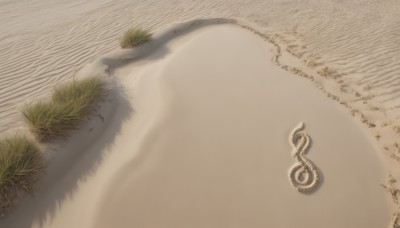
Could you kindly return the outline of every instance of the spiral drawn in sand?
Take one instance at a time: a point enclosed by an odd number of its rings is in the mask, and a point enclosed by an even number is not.
[[[301,132],[304,128],[304,123],[300,122],[292,131],[289,137],[289,141],[293,148],[293,152],[292,156],[296,159],[297,163],[290,169],[289,174],[289,180],[292,185],[300,192],[305,192],[303,193],[314,191],[318,187],[319,179],[319,175],[317,170],[313,164],[305,157],[306,153],[309,148],[311,139],[305,132]]]

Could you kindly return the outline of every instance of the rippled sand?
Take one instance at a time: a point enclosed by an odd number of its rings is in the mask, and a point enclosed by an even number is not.
[[[351,186],[341,200],[354,199],[357,190],[360,195],[356,202],[364,201],[351,210],[354,217],[343,220],[366,222],[372,227],[381,227],[383,221],[388,221],[391,213],[383,199],[384,189],[378,185],[385,182],[384,169],[388,169],[396,178],[400,158],[400,5],[397,1],[106,1],[106,0],[85,2],[74,0],[67,2],[59,0],[31,1],[0,0],[0,135],[13,134],[17,130],[26,128],[19,111],[25,104],[46,96],[55,85],[72,79],[82,68],[108,52],[118,53],[118,37],[129,27],[138,25],[150,28],[158,34],[172,24],[196,18],[232,18],[259,35],[257,39],[263,40],[269,60],[262,67],[275,67],[277,74],[284,74],[289,78],[278,92],[289,91],[287,97],[275,97],[275,103],[270,104],[265,114],[269,118],[273,110],[292,96],[293,111],[282,110],[277,115],[281,120],[301,114],[302,103],[296,103],[296,98],[311,97],[318,100],[328,108],[318,111],[310,103],[302,118],[278,122],[282,125],[273,129],[274,137],[281,137],[270,142],[278,142],[281,147],[274,147],[282,156],[291,154],[287,139],[288,134],[300,120],[306,122],[306,130],[314,141],[309,156],[323,174],[344,172],[336,178],[349,178],[334,187],[323,187],[333,183],[324,180],[315,196],[331,193],[339,187]],[[110,76],[115,76],[119,90],[114,92],[99,113],[110,120],[104,123],[101,120],[92,120],[78,134],[51,151],[48,173],[35,198],[24,200],[13,216],[25,215],[18,225],[29,226],[32,223],[49,227],[82,227],[82,224],[94,225],[97,216],[107,219],[96,206],[124,200],[130,185],[115,197],[107,184],[111,183],[121,187],[123,182],[110,182],[114,175],[126,177],[132,185],[161,178],[151,173],[169,165],[166,162],[155,166],[143,160],[143,167],[152,167],[150,174],[142,180],[135,179],[137,174],[121,175],[123,163],[135,158],[128,157],[143,150],[140,145],[147,145],[142,141],[155,140],[154,138],[148,139],[146,133],[151,127],[143,123],[166,121],[157,131],[163,131],[171,123],[168,116],[180,116],[179,113],[158,114],[158,106],[178,112],[192,102],[175,99],[181,97],[189,99],[188,94],[196,91],[180,91],[195,82],[186,82],[181,78],[172,86],[174,80],[145,79],[136,75],[168,75],[181,50],[191,40],[192,34],[182,37],[174,32],[163,38],[171,42],[152,47],[156,52],[142,60],[124,66],[127,61],[108,63],[111,70]],[[231,105],[241,110],[256,104],[247,102],[267,92],[248,88]],[[169,133],[171,138],[160,137],[153,144],[168,147],[187,137],[184,141],[189,142],[192,134]],[[161,91],[168,90],[171,86],[178,89],[161,97],[168,98],[171,106],[157,103],[157,93],[148,94],[151,91],[151,81],[162,87]],[[319,151],[331,151],[335,159],[347,157],[348,169],[342,168],[342,163],[328,162],[323,168],[326,157],[318,161]],[[219,120],[237,122],[244,113],[230,111],[232,119],[225,118],[229,105],[221,104],[222,109],[218,120],[213,126],[224,123]],[[285,178],[272,178],[283,182],[291,195],[293,190],[287,180],[287,171],[295,161],[292,157],[285,157],[287,164],[273,164],[285,171]],[[205,87],[198,86],[198,89],[208,90],[218,85],[227,93],[236,87],[225,87],[225,82],[218,83],[200,77],[192,80],[205,79]],[[254,80],[254,84],[264,85],[253,73],[237,79],[250,81],[237,81],[242,87]],[[115,155],[116,148],[128,148],[132,144],[119,146],[118,143],[132,140],[133,149]],[[139,200],[140,193],[147,197],[154,193],[150,187],[146,192],[133,193],[132,201]],[[234,137],[233,141],[246,146],[248,134]],[[76,203],[94,212],[87,216],[76,210]],[[262,142],[255,142],[253,154],[264,152]],[[343,115],[343,122],[337,116],[331,122],[326,120],[328,114]],[[292,94],[302,82],[308,86],[306,90]],[[247,217],[233,216],[240,211],[233,211],[228,217],[244,221]],[[254,138],[268,140],[264,133],[250,134]],[[358,179],[372,191],[366,193],[360,187]],[[327,132],[343,132],[338,135],[322,137]],[[230,131],[213,131],[213,134],[234,134]],[[227,45],[238,40],[223,37]],[[211,58],[218,53],[218,48],[209,51]],[[208,106],[218,101],[213,99],[204,101]],[[17,219],[12,217],[0,222],[5,224]],[[137,54],[142,59],[142,54],[151,49],[145,48]],[[253,122],[266,116],[249,117]],[[363,200],[369,193],[374,201]],[[355,142],[340,141],[345,136]],[[144,150],[150,154],[158,154],[148,148]],[[240,205],[242,197],[231,203]],[[228,77],[233,72],[216,74]],[[234,60],[239,62],[255,57],[243,56],[244,60]],[[382,205],[370,210],[371,204]],[[201,217],[193,217],[187,221],[195,221]],[[245,39],[239,46],[248,45]],[[331,147],[325,145],[335,139]],[[160,199],[160,207],[167,205]],[[307,121],[307,116],[312,112],[312,118]],[[318,220],[313,225],[322,227]],[[204,98],[210,95],[198,92]],[[318,141],[327,147],[318,147]],[[100,189],[94,195],[93,188]],[[337,158],[336,153],[345,153]],[[67,215],[75,216],[72,221]],[[374,168],[366,170],[367,165]],[[306,214],[298,217],[308,218]],[[378,218],[371,221],[366,218]],[[191,120],[184,127],[190,126]],[[238,151],[235,156],[242,156]],[[127,79],[128,74],[134,75]]]

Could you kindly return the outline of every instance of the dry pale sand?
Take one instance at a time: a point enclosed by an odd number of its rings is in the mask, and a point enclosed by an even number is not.
[[[109,64],[109,70],[116,78],[115,86],[119,89],[112,92],[99,112],[105,119],[105,123],[95,117],[70,139],[59,146],[49,146],[57,154],[50,159],[48,173],[35,197],[22,201],[14,211],[0,223],[2,227],[249,227],[386,227],[390,221],[391,207],[388,197],[379,184],[384,181],[385,174],[384,161],[363,125],[354,120],[346,108],[326,97],[309,81],[285,71],[272,62],[275,48],[260,37],[238,26],[230,25],[216,25],[199,29],[166,44],[141,60],[127,64],[119,58],[140,55],[141,50],[113,52],[90,67],[97,69],[104,63]],[[315,165],[320,177],[316,190],[311,193],[300,193],[290,184],[288,171],[296,163],[289,140],[290,133],[301,120],[305,123],[304,131],[313,140],[307,156]],[[142,49],[151,50],[151,44]]]
[[[27,129],[19,112],[25,104],[48,95],[54,86],[89,72],[97,71],[107,76],[113,89],[95,117],[69,139],[45,145],[49,168],[34,197],[23,199],[11,214],[0,220],[0,227],[109,227],[114,221],[118,226],[177,227],[197,226],[208,227],[386,227],[394,210],[390,206],[390,197],[379,184],[385,182],[386,172],[392,173],[395,178],[400,179],[400,57],[400,5],[398,0],[362,1],[311,0],[299,1],[290,0],[158,1],[99,0],[93,1],[32,0],[28,1],[0,0],[0,137]],[[290,184],[288,172],[297,160],[292,156],[289,134],[301,120],[305,123],[304,131],[312,140],[310,151],[306,156],[316,165],[321,180],[314,194],[300,194]],[[154,41],[135,50],[118,51],[118,39],[127,28],[138,25],[156,30]],[[231,27],[201,28],[221,22],[239,24],[257,34]],[[195,18],[223,18],[227,20],[195,21],[171,26]]]
[[[236,28],[226,26],[201,33],[168,57],[157,67],[150,67],[141,74],[145,83],[153,84],[146,92],[153,95],[152,99],[144,102],[153,104],[143,115],[157,112],[157,117],[150,119],[149,127],[141,134],[148,134],[141,142],[135,157],[127,161],[115,175],[110,185],[104,193],[98,208],[95,227],[127,227],[131,226],[146,227],[386,227],[389,217],[388,206],[379,183],[382,179],[382,168],[380,159],[365,134],[344,109],[326,98],[306,80],[293,77],[270,62],[272,55],[259,37]],[[289,185],[287,173],[294,161],[290,156],[291,149],[287,140],[291,130],[300,120],[306,123],[306,130],[313,140],[313,145],[309,156],[319,169],[322,175],[320,188],[313,194],[300,194]]]

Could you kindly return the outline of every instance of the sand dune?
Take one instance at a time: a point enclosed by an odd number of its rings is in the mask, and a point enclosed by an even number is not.
[[[237,26],[220,25],[210,28],[203,28],[170,43],[138,62],[113,69],[120,91],[112,96],[100,112],[105,116],[105,124],[96,118],[88,124],[75,136],[58,149],[57,153],[66,154],[70,151],[85,151],[84,155],[70,154],[52,161],[43,189],[33,198],[21,203],[14,213],[0,223],[6,227],[90,227],[132,227],[233,227],[385,227],[390,221],[390,204],[379,183],[384,181],[383,159],[371,144],[361,124],[356,123],[342,106],[323,96],[309,81],[286,72],[271,62],[273,46],[265,42],[259,37]],[[300,121],[306,122],[304,131],[312,138],[312,145],[307,156],[317,167],[320,177],[319,186],[313,194],[302,194],[291,186],[288,170],[297,162],[291,155],[292,149],[289,143],[290,132]],[[219,52],[208,55],[217,48]]]
[[[166,147],[168,151],[176,149],[168,161],[172,161],[175,156],[181,156],[186,144],[179,145],[182,140],[190,143],[193,135],[205,140],[192,142],[201,147],[214,135],[229,135],[237,145],[218,145],[230,148],[236,157],[229,164],[233,171],[243,155],[239,147],[257,157],[273,160],[279,158],[274,155],[259,154],[259,148],[286,153],[291,151],[287,139],[289,132],[301,121],[305,121],[307,130],[314,143],[308,156],[331,182],[323,181],[319,190],[315,193],[318,203],[330,204],[325,197],[344,192],[337,205],[330,208],[332,213],[339,213],[350,227],[361,226],[382,227],[390,214],[378,184],[384,182],[384,170],[380,162],[385,159],[385,165],[398,179],[400,155],[400,102],[399,98],[400,44],[400,5],[397,0],[371,1],[266,1],[262,0],[248,1],[229,0],[223,1],[131,1],[123,0],[77,1],[46,0],[22,1],[0,0],[0,136],[12,134],[17,130],[26,129],[19,112],[23,105],[47,95],[54,86],[87,72],[95,70],[110,76],[115,76],[118,89],[109,99],[100,112],[110,122],[102,123],[101,119],[93,119],[72,138],[59,146],[49,145],[50,149],[48,174],[35,198],[24,200],[11,217],[0,222],[0,226],[15,227],[43,226],[48,227],[88,227],[96,225],[99,217],[104,218],[105,223],[119,217],[111,212],[98,210],[84,218],[76,208],[77,201],[85,211],[93,211],[101,205],[143,204],[141,197],[152,197],[158,184],[150,181],[164,179],[158,171],[176,175],[168,163],[149,162],[145,157],[162,157],[158,147]],[[268,88],[269,84],[284,81],[281,86],[288,93],[275,102],[268,104],[260,98],[271,94],[252,86],[251,81],[263,78],[256,75],[235,78],[243,87],[233,84],[226,88],[223,82],[210,83],[210,78],[187,78],[171,74],[179,61],[187,61],[183,53],[195,53],[191,35],[175,38],[191,30],[191,23],[171,27],[171,23],[186,21],[195,18],[226,18],[210,21],[204,25],[223,23],[238,23],[263,37],[269,53],[254,52],[268,59],[258,71],[275,73],[284,77],[260,84]],[[136,24],[156,30],[157,41],[133,51],[116,51],[121,33]],[[215,121],[214,125],[194,126],[203,129],[208,126],[217,128],[213,134],[200,136],[188,129],[193,121],[187,120],[177,123],[175,118],[188,109],[200,111],[197,117]],[[237,95],[234,90],[242,90],[246,97],[237,96],[235,102],[220,105],[228,109],[219,110],[218,102],[202,91],[186,91],[195,82],[204,85],[197,88],[212,92],[223,87],[226,93],[219,96]],[[142,176],[123,172],[139,152],[149,150],[138,169],[152,170]],[[279,135],[260,131],[260,126],[270,126],[271,122],[255,123],[260,119],[273,117],[273,112],[280,118],[288,119],[273,131]],[[351,218],[337,212],[339,202],[356,201]],[[249,218],[248,211],[233,210],[223,218],[242,222]],[[288,224],[302,224],[310,213],[323,213],[310,206],[302,215],[292,216],[300,220],[287,220]],[[132,201],[122,202],[131,187],[143,183],[148,184],[149,190],[132,193]],[[203,166],[193,167],[192,172],[199,176],[221,171],[218,162],[203,174]],[[129,180],[115,197],[108,184],[122,185],[115,177],[125,178]],[[257,137],[251,139],[243,132],[234,132],[236,126],[258,131]],[[202,102],[214,104],[215,113],[203,113],[200,109]],[[272,164],[287,171],[296,159],[281,158],[285,165]],[[250,110],[260,111],[264,116],[237,112],[239,104]],[[168,225],[175,226],[174,213],[188,213],[180,207],[170,213]],[[244,200],[231,191],[226,197],[236,197],[231,206],[243,205]],[[324,155],[342,153],[330,164],[318,151],[326,151]],[[260,190],[247,199],[254,203],[258,199],[267,200]],[[286,187],[290,184],[286,174],[285,178],[279,179],[289,195],[297,193]],[[202,217],[198,214],[188,215],[188,223],[211,215],[208,211]],[[311,103],[296,103],[299,94],[305,94]],[[166,127],[177,130],[163,135],[151,135],[152,131],[167,131]],[[252,162],[245,159],[248,170],[241,177],[252,174]],[[219,190],[205,189],[205,196],[222,194]],[[167,202],[161,200],[150,205],[166,209]],[[278,136],[285,140],[273,145],[266,143]],[[338,141],[328,146],[324,133]],[[189,97],[195,99],[200,106],[190,107]],[[250,123],[236,122],[239,118],[247,115]],[[340,180],[334,174],[345,163]],[[134,56],[145,60],[126,65]],[[174,192],[165,185],[167,196],[175,197]],[[145,212],[141,211],[143,220],[137,222],[148,225]],[[348,190],[337,189],[340,183],[347,183]],[[266,105],[283,108],[278,114]],[[284,98],[294,107],[282,107]],[[359,185],[369,186],[370,192],[363,192]],[[204,160],[214,158],[215,154],[204,154]],[[221,213],[222,205],[216,205],[214,213]],[[177,176],[170,181],[186,180],[184,176]],[[293,120],[293,113],[301,114],[302,118]],[[279,209],[288,210],[288,204],[281,204]],[[257,216],[253,224],[264,224]],[[210,223],[223,225],[220,221],[209,219]],[[359,123],[350,120],[348,110]],[[294,194],[293,199],[301,205],[301,200]],[[161,212],[155,221],[164,221]],[[314,226],[321,227],[320,220],[315,220]],[[282,216],[277,212],[271,212],[269,216]],[[265,182],[261,189],[270,191]],[[253,181],[261,179],[255,172]],[[282,92],[277,86],[270,91]],[[257,67],[256,62],[245,69]],[[259,48],[257,39],[252,46]],[[84,144],[78,139],[86,136]],[[310,83],[297,76],[307,77]],[[258,208],[268,210],[261,203]],[[234,187],[238,183],[226,182]],[[93,194],[92,188],[101,190]],[[192,209],[202,211],[200,206]],[[238,70],[227,74],[237,74]]]
[[[364,227],[385,227],[388,222],[387,206],[384,194],[378,184],[383,172],[371,167],[379,167],[379,160],[364,134],[346,112],[328,99],[318,96],[319,91],[307,81],[292,77],[269,62],[271,57],[261,39],[238,28],[222,27],[200,34],[183,47],[166,59],[167,65],[158,70],[149,69],[140,77],[150,77],[160,82],[155,82],[154,100],[148,101],[158,106],[157,112],[163,119],[152,119],[154,125],[138,150],[139,156],[128,161],[114,177],[99,207],[95,227],[109,227],[116,224],[122,228],[134,224],[141,227]],[[299,120],[305,120],[308,124],[306,130],[313,138],[313,146],[309,155],[318,166],[325,181],[313,195],[302,195],[288,185],[287,170],[296,161],[289,156],[291,149],[287,141],[289,133]],[[215,49],[221,50],[211,58],[208,54]]]

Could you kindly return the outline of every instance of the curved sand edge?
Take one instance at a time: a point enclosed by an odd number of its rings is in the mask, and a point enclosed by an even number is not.
[[[116,224],[123,227],[127,224],[143,227],[372,227],[384,227],[389,223],[390,214],[384,191],[379,184],[383,179],[382,161],[361,128],[341,106],[319,95],[319,91],[306,81],[292,76],[268,61],[272,56],[261,39],[238,28],[226,25],[205,31],[193,38],[155,66],[150,66],[142,72],[138,86],[152,86],[143,96],[137,96],[137,101],[153,104],[151,110],[142,109],[142,114],[137,110],[139,116],[155,112],[158,117],[149,119],[151,127],[137,133],[146,136],[131,148],[138,148],[113,177],[106,192],[102,195],[93,227],[108,227]],[[301,119],[306,122],[306,131],[312,138],[313,142],[309,156],[322,174],[321,187],[311,195],[302,195],[290,186],[287,172],[296,161],[289,155],[292,149],[287,140],[289,133]],[[152,94],[152,99],[148,99],[148,94]]]
[[[96,198],[96,194],[93,193],[93,189],[100,189],[98,184],[102,185],[102,179],[112,178],[112,174],[121,168],[111,165],[111,161],[115,162],[118,161],[122,162],[124,160],[121,156],[118,158],[116,157],[112,158],[113,154],[115,154],[115,147],[121,147],[117,145],[117,141],[131,142],[134,135],[138,135],[136,141],[141,141],[142,138],[146,138],[147,141],[149,136],[143,132],[154,131],[154,127],[155,123],[152,125],[142,121],[144,118],[139,118],[140,114],[139,106],[134,104],[135,110],[137,107],[137,114],[133,115],[137,118],[134,122],[131,116],[126,113],[131,113],[132,98],[132,91],[127,91],[126,95],[128,99],[119,98],[115,99],[113,103],[116,101],[120,103],[127,102],[124,104],[119,104],[118,107],[126,111],[117,110],[111,116],[110,122],[106,122],[105,127],[109,128],[105,133],[101,133],[98,139],[96,140],[100,141],[104,140],[109,142],[109,144],[106,143],[102,143],[108,146],[103,152],[110,154],[106,156],[105,155],[104,164],[99,167],[98,171],[94,172],[94,176],[87,179],[85,183],[79,183],[77,188],[70,194],[73,196],[71,201],[69,200],[61,200],[62,206],[60,209],[61,213],[56,211],[52,213],[55,217],[53,221],[49,220],[44,222],[49,226],[54,226],[54,224],[58,224],[57,228],[58,227],[62,227],[63,224],[65,227],[69,227],[73,225],[82,225],[80,222],[85,221],[85,219],[79,220],[79,219],[71,221],[70,217],[71,213],[75,216],[79,215],[73,212],[77,206],[75,203],[79,201],[80,205],[79,208],[83,208],[87,206],[89,209],[84,211],[90,211],[89,208],[93,209],[98,205],[91,202],[90,198]],[[149,45],[142,48],[143,52],[139,51],[120,51],[107,56],[102,58],[91,66],[86,69],[87,70],[93,67],[98,69],[99,65],[103,65],[103,69],[108,69],[107,71],[111,72],[111,74],[117,74],[117,72],[113,72],[113,67],[120,67],[124,61],[118,62],[108,62],[111,58],[108,56],[123,56],[123,58],[129,59],[133,57],[137,57],[146,52],[146,49],[156,48],[158,46],[153,46]],[[165,121],[164,112],[158,113],[158,115],[156,111],[160,111],[161,107],[160,109],[153,110],[152,114],[156,115],[151,118],[146,115],[145,121],[153,120]],[[88,154],[96,154],[94,151],[100,148],[104,149],[105,145],[99,147],[98,142],[95,146],[90,148]],[[77,167],[86,163],[85,162],[92,163],[91,159],[84,159],[76,163]],[[115,139],[110,140],[110,137],[116,132],[123,132],[118,134]],[[129,89],[129,86],[120,85],[123,90]],[[128,127],[125,125],[136,126],[135,129],[131,129],[125,130],[130,127]],[[79,137],[75,137],[69,141],[76,142]],[[378,170],[371,169],[375,175],[379,175],[379,172],[374,172]],[[146,96],[146,101],[152,101],[150,97]],[[160,102],[159,98],[155,97],[153,101],[158,100],[156,101]],[[122,125],[121,116],[124,116],[124,122]],[[134,98],[137,102],[141,103],[139,98]],[[165,126],[156,128],[161,131]],[[129,155],[129,150],[125,151],[125,155]],[[92,140],[85,140],[86,143],[90,143]],[[118,127],[114,127],[116,123],[120,123]],[[158,106],[155,105],[149,108],[155,108]],[[136,147],[140,147],[139,145],[135,145],[133,151]],[[113,129],[109,129],[110,126],[114,126]],[[82,201],[85,197],[88,201]],[[91,221],[96,220],[96,218],[92,218]],[[291,151],[288,147],[286,151]],[[125,112],[126,116],[121,114]],[[66,223],[66,220],[69,220],[69,223]],[[282,180],[287,181],[287,178]],[[63,219],[63,214],[66,215]],[[186,26],[191,24],[189,22]],[[159,70],[153,70],[157,72]],[[159,75],[163,75],[160,72]],[[141,104],[144,106],[147,104]],[[61,150],[60,153],[64,153]],[[70,177],[70,174],[66,175]],[[130,125],[129,122],[132,124],[134,125]],[[107,167],[106,163],[109,164]],[[61,191],[63,189],[58,189]],[[91,216],[86,216],[89,218]],[[90,207],[89,204],[92,204]],[[107,67],[111,66],[111,68]],[[90,220],[86,220],[88,222]],[[172,35],[171,33],[168,34]],[[281,142],[284,143],[288,142]]]

